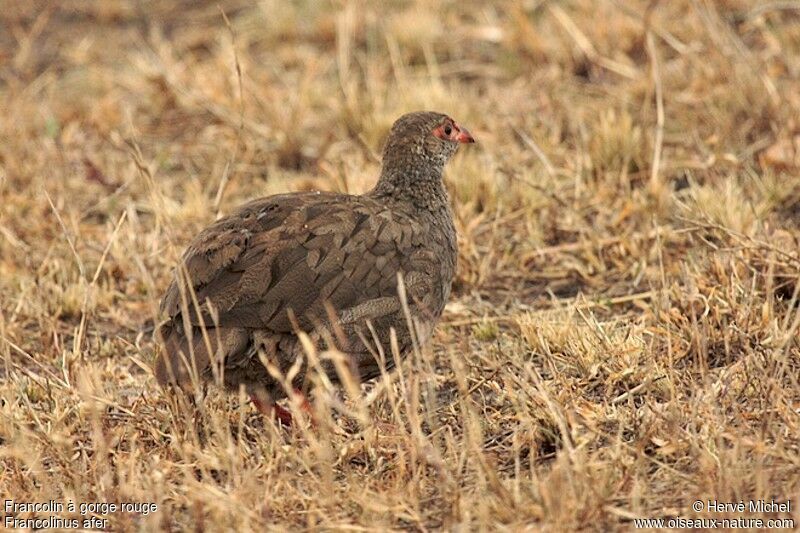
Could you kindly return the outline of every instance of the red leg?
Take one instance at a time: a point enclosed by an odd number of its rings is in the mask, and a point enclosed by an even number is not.
[[[309,401],[306,397],[300,390],[295,388],[294,390],[294,394],[299,397],[301,409],[308,414],[312,421],[314,420],[313,414],[313,407]]]
[[[283,425],[289,427],[293,425],[293,416],[289,410],[275,403],[269,404],[261,399],[257,394],[251,394],[250,398],[257,410],[266,416],[273,417]],[[294,389],[294,394],[299,396],[300,404],[301,409],[306,412],[311,420],[312,424],[315,424],[315,420],[312,406],[303,393],[297,389]]]
[[[274,417],[284,425],[288,427],[291,427],[293,423],[293,419],[292,415],[290,411],[277,404],[273,404],[273,411]]]
[[[250,398],[257,410],[267,417],[273,417],[284,425],[288,427],[292,425],[292,415],[288,410],[277,404],[269,404],[265,402],[255,394],[251,394]]]

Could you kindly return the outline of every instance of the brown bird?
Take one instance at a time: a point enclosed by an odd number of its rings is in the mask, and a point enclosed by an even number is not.
[[[433,112],[416,112],[404,115],[393,124],[384,148],[381,173],[375,188],[363,195],[311,192],[282,194],[254,200],[202,231],[189,245],[160,304],[165,319],[156,332],[162,346],[155,363],[155,375],[160,385],[187,385],[215,379],[234,391],[243,385],[258,408],[289,423],[290,414],[273,403],[286,396],[286,388],[275,375],[284,375],[307,355],[297,334],[304,331],[318,347],[334,347],[344,353],[354,376],[366,381],[381,373],[374,346],[381,343],[387,369],[395,366],[390,345],[390,329],[395,330],[401,356],[414,347],[399,291],[398,273],[402,276],[408,306],[420,344],[429,339],[449,297],[457,259],[457,242],[448,195],[442,181],[444,167],[461,143],[475,142],[470,133],[448,116]],[[306,364],[301,364],[291,386],[301,389],[305,382]],[[331,361],[322,361],[322,369],[334,383],[340,379]]]

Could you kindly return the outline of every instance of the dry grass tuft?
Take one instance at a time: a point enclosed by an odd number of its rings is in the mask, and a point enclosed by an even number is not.
[[[692,512],[692,500],[792,499],[792,514],[755,514],[800,520],[800,84],[800,12],[793,2],[708,1],[438,2],[220,2],[180,2],[5,2],[0,22],[0,493],[19,502],[155,502],[158,512],[107,515],[113,530],[414,529],[629,529],[635,517],[736,517],[737,513]],[[319,427],[276,428],[242,398],[212,393],[194,409],[168,398],[156,386],[149,368],[157,303],[185,242],[214,217],[255,196],[311,188],[364,192],[376,176],[381,143],[394,117],[419,107],[446,111],[470,127],[479,142],[454,160],[447,179],[455,200],[461,255],[454,295],[432,345],[359,394],[321,390],[315,398]],[[18,519],[49,514],[18,512]]]

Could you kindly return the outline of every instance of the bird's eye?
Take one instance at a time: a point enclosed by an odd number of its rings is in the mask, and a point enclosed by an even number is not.
[[[452,132],[452,128],[449,124],[444,126],[443,130],[445,134],[445,135],[450,136]]]

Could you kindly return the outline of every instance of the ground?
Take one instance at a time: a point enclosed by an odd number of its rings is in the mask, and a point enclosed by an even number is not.
[[[97,520],[112,530],[412,529],[632,529],[637,518],[727,518],[800,519],[800,6],[795,2],[709,1],[412,1],[379,3],[363,1],[10,1],[0,15],[0,492],[4,500],[76,505],[62,511],[4,507],[3,516]],[[317,426],[302,416],[290,430],[264,419],[245,398],[212,391],[193,408],[166,396],[151,372],[158,303],[184,246],[199,229],[248,199],[278,192],[317,189],[363,192],[375,182],[382,140],[395,117],[418,108],[444,111],[469,128],[479,142],[463,148],[447,170],[460,244],[459,268],[450,303],[432,341],[391,374],[368,386],[333,390],[320,385],[313,397]],[[709,510],[708,501],[735,502],[792,500],[788,513]],[[94,504],[138,504],[125,510]]]

